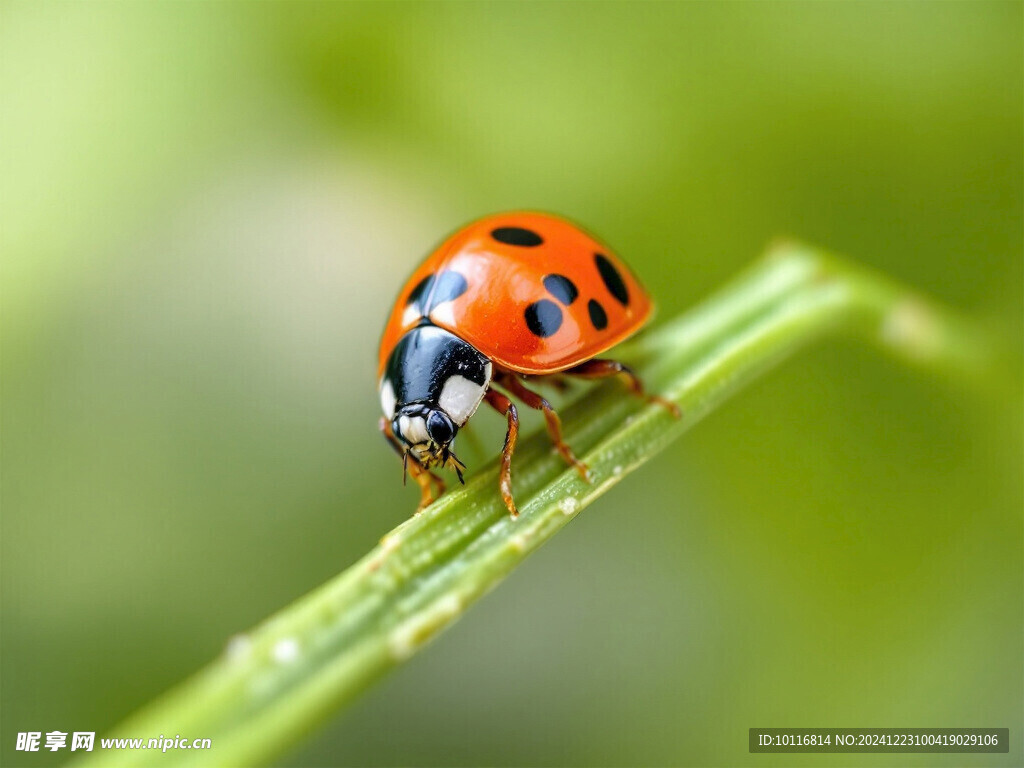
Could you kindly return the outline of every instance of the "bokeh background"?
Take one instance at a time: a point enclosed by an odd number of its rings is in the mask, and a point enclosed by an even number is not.
[[[2,193],[2,764],[50,765],[69,755],[14,753],[16,731],[105,730],[219,653],[226,640],[349,565],[410,512],[416,497],[376,432],[375,349],[390,303],[409,270],[451,229],[488,211],[524,207],[557,211],[584,223],[619,251],[656,293],[662,320],[684,311],[756,257],[773,236],[795,235],[864,261],[992,324],[1011,351],[1022,348],[1024,8],[1020,3],[719,3],[129,4],[5,2],[0,8],[0,189]],[[1010,726],[1013,751],[1006,756],[814,756],[802,764],[1020,765],[1024,691],[1024,553],[1019,363],[997,387],[965,387],[905,368],[853,343],[836,341],[800,355],[744,392],[591,508],[447,634],[280,762],[284,765],[791,765],[797,757],[746,754],[749,726]],[[480,432],[492,454],[499,423]]]

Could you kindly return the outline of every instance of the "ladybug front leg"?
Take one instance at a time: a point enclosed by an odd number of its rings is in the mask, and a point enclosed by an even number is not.
[[[557,450],[570,465],[575,467],[585,481],[590,482],[591,477],[587,466],[577,458],[571,448],[563,441],[560,418],[547,400],[540,395],[528,389],[515,374],[502,374],[497,380],[500,385],[507,389],[516,397],[523,401],[527,406],[543,412],[548,432]]]
[[[403,482],[407,471],[420,486],[421,498],[416,511],[417,514],[427,507],[443,494],[445,490],[445,484],[442,479],[424,467],[404,449],[394,435],[389,421],[382,417],[379,421],[379,428],[385,438],[403,461]],[[432,483],[437,485],[437,492],[433,492]]]
[[[646,393],[641,380],[631,368],[617,361],[601,359],[593,359],[565,371],[566,374],[586,379],[600,379],[620,375],[626,378],[628,386],[634,394],[651,402],[659,404],[668,409],[676,419],[681,417],[681,410],[677,404],[664,398]]]
[[[421,499],[416,511],[417,515],[435,501],[445,492],[446,486],[443,480],[432,472],[424,467],[413,457],[408,457],[406,465],[409,473],[421,488]],[[437,492],[433,492],[432,484],[437,485]]]
[[[499,485],[502,498],[512,517],[516,518],[519,514],[512,497],[510,472],[512,455],[516,444],[518,432],[518,416],[516,407],[506,396],[490,387],[485,394],[485,400],[492,407],[507,418],[507,430],[504,445],[502,451],[502,458],[499,479]]]

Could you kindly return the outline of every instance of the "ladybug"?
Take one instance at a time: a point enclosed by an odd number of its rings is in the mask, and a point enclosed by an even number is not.
[[[589,471],[562,439],[559,417],[547,400],[526,386],[535,381],[564,386],[566,376],[593,379],[622,375],[636,395],[645,396],[641,381],[627,366],[615,361],[595,357],[639,330],[652,314],[652,300],[619,258],[601,243],[565,219],[543,213],[515,212],[487,216],[457,231],[426,259],[405,285],[386,325],[379,351],[380,429],[421,489],[420,511],[444,492],[444,482],[430,469],[447,466],[462,483],[464,466],[454,453],[454,438],[483,401],[507,418],[499,482],[502,499],[513,517],[518,515],[511,491],[510,466],[518,432],[518,413],[510,395],[544,414],[547,430],[559,453],[589,481]],[[652,396],[661,403],[678,416],[677,405]]]

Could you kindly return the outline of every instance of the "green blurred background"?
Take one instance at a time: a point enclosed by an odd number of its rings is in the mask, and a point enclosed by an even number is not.
[[[520,207],[554,210],[582,222],[611,244],[655,291],[662,321],[687,309],[752,260],[773,236],[793,234],[862,260],[991,322],[1014,351],[1021,348],[1024,183],[1024,4],[998,3],[53,4],[5,2],[0,8],[0,189],[2,193],[2,763],[46,766],[69,755],[14,753],[16,731],[105,730],[219,653],[227,640],[347,566],[411,512],[416,496],[376,432],[375,349],[391,301],[410,269],[451,229],[485,212]],[[281,762],[285,765],[1021,765],[1024,712],[1024,553],[1020,379],[993,390],[965,388],[904,367],[842,340],[801,355],[744,392],[591,508],[451,631]],[[998,756],[748,756],[749,726],[841,726],[1011,726],[1012,753]],[[501,420],[483,417],[482,442],[494,454]]]

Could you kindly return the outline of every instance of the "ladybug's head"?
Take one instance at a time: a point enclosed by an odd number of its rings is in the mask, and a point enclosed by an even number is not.
[[[424,467],[446,466],[456,471],[461,481],[461,470],[465,467],[453,453],[453,442],[459,428],[442,409],[423,404],[410,404],[399,409],[391,423],[392,432],[409,453]]]
[[[492,366],[489,360],[468,343],[446,330],[427,324],[412,329],[401,338],[389,356],[380,384],[381,405],[395,438],[404,452],[425,467],[446,466],[461,476],[463,466],[453,453],[453,443],[459,428],[467,422],[482,400],[490,383]]]

